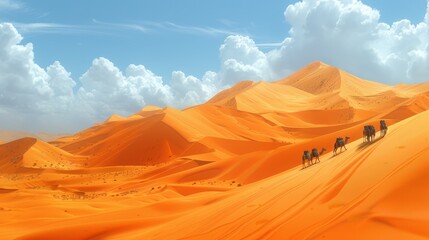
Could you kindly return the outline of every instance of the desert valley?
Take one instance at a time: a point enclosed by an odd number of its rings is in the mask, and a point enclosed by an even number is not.
[[[130,116],[113,115],[104,122],[70,136],[62,137],[48,142],[28,137],[0,143],[0,239],[253,239],[429,239],[429,233],[429,166],[428,162],[429,150],[429,83],[391,86],[363,79],[321,62],[314,62],[286,78],[273,82],[243,81],[219,93],[205,103],[182,110],[149,106]],[[313,148],[327,149],[320,157],[320,163],[302,168],[302,152]],[[373,141],[368,142],[363,139],[362,133],[364,125],[374,125],[377,132]],[[334,144],[338,137],[349,137],[346,147],[333,154]],[[380,137],[379,122],[384,119],[389,128],[385,137]]]

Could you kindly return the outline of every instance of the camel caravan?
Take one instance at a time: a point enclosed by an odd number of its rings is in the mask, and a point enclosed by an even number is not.
[[[320,152],[315,148],[314,147],[311,151],[305,150],[303,155],[302,158],[303,167],[305,168],[306,166],[305,162],[307,161],[308,162],[307,166],[311,166],[312,165],[320,162],[320,161],[319,157],[327,150],[324,148],[322,148]],[[314,157],[315,161],[313,163],[313,159]]]
[[[314,147],[311,151],[305,150],[302,157],[302,162],[303,168],[305,168],[320,162],[319,157],[327,150],[323,147],[320,152]],[[372,125],[365,125],[363,131],[363,142],[371,142],[374,140],[376,133],[375,127]],[[337,138],[334,144],[333,156],[337,155],[337,151],[338,149],[341,153],[343,148],[347,151],[346,145],[350,139],[349,135],[343,138],[341,137]],[[385,120],[380,120],[380,138],[383,138],[386,134],[388,129]],[[313,158],[315,160],[313,163]]]
[[[365,125],[363,131],[363,142],[371,142],[374,140],[376,133],[375,127],[372,125]],[[380,120],[380,138],[384,137],[386,135],[388,127],[387,129],[387,126],[385,120]]]

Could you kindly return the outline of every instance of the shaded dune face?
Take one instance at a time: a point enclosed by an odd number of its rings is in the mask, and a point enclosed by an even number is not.
[[[429,239],[429,208],[426,187],[429,183],[427,157],[429,153],[429,111],[429,83],[391,86],[362,79],[321,62],[315,62],[286,78],[275,82],[262,82],[244,81],[219,93],[206,103],[182,110],[149,106],[130,116],[113,115],[104,122],[70,136],[63,137],[48,143],[34,138],[26,138],[0,144],[0,239],[382,239]],[[320,157],[320,162],[302,170],[302,152],[314,148],[327,150]],[[362,131],[364,125],[374,125],[377,131],[375,139],[371,142],[363,142]],[[334,157],[332,153],[336,137],[351,137],[343,150]],[[381,137],[379,131],[379,119],[384,119],[388,126],[387,136]]]

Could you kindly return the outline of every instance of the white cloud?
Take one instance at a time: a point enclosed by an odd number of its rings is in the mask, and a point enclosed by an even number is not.
[[[9,108],[17,110],[21,109],[25,111],[39,108],[39,103],[49,99],[53,93],[48,81],[49,75],[40,67],[34,63],[33,44],[20,45],[22,37],[10,23],[0,24],[0,104],[5,108]]]
[[[289,37],[284,40],[281,47],[273,50],[267,54],[272,73],[275,78],[283,77],[288,74],[313,61],[322,60],[364,78],[389,83],[427,81],[429,78],[422,73],[424,68],[429,69],[427,57],[428,49],[428,25],[424,22],[414,25],[408,20],[401,20],[390,25],[379,21],[380,15],[378,11],[356,0],[345,1],[337,0],[303,0],[287,7],[285,14],[286,21],[290,23],[292,27],[289,32]]]
[[[206,72],[201,80],[193,76],[186,76],[184,72],[178,71],[174,71],[172,74],[172,78],[170,83],[174,96],[175,102],[172,102],[172,105],[177,107],[182,108],[202,103],[206,101],[211,97],[218,92],[219,88],[217,77],[216,73],[210,71]]]
[[[73,97],[73,89],[76,84],[72,78],[71,77],[71,73],[66,70],[60,63],[59,61],[55,61],[53,64],[47,67],[47,73],[49,77],[49,84],[53,91],[56,96],[71,98]]]
[[[129,114],[147,104],[152,104],[164,106],[171,101],[171,94],[168,85],[164,85],[162,78],[154,74],[141,65],[129,65],[125,75],[110,61],[105,58],[96,58],[93,62],[91,67],[81,77],[82,86],[79,90],[79,98],[93,109],[94,113],[101,117],[105,117],[113,113],[124,114]]]
[[[67,124],[69,106],[74,105],[73,87],[75,86],[75,82],[70,78],[70,74],[57,60],[45,70],[34,62],[34,55],[32,43],[21,45],[22,37],[11,23],[0,24],[0,123],[3,129],[33,130],[40,129],[44,126],[48,128],[55,124]],[[77,119],[70,119],[71,123]],[[62,129],[51,129],[55,131]]]
[[[221,84],[226,85],[232,85],[242,80],[248,79],[253,80],[265,80],[270,79],[270,73],[267,60],[267,56],[259,50],[254,41],[248,36],[233,35],[226,38],[219,50],[220,51],[221,69],[220,74]]]
[[[226,36],[234,34],[240,34],[236,31],[234,31],[227,28],[219,28],[208,26],[202,26],[182,25],[171,22],[127,22],[123,23],[117,22],[107,22],[93,19],[91,24],[83,24],[79,25],[48,22],[13,22],[13,25],[22,33],[64,34],[67,35],[79,34],[80,35],[84,34],[89,35],[103,35],[122,34],[125,32],[136,32],[144,34],[150,34],[158,31],[173,32],[184,34],[200,35],[216,37],[219,36]],[[0,10],[2,8],[0,0]]]

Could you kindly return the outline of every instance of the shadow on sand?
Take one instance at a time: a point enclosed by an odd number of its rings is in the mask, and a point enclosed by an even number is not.
[[[322,163],[320,162],[316,162],[318,163],[313,163],[312,165],[304,167],[301,168],[300,171],[302,170],[306,170],[305,169],[313,167],[313,166]]]
[[[380,136],[374,140],[370,142],[364,142],[358,145],[357,150],[362,150],[362,149],[375,143],[384,138],[384,136]]]
[[[340,152],[340,150],[338,150],[338,152],[334,155],[332,155],[329,159],[335,158],[336,156],[341,155],[341,154],[346,152],[348,150],[344,150]]]

